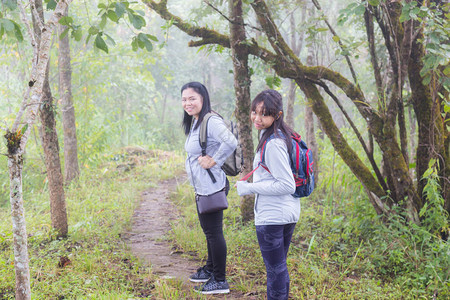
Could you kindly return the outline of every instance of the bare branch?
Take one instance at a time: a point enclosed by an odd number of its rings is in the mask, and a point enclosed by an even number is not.
[[[38,25],[39,29],[42,32],[44,29],[44,25],[45,27],[44,21],[41,17],[39,12],[37,11],[36,7],[35,0],[31,0],[30,2],[31,6],[31,10],[33,18],[37,21],[35,23]]]
[[[359,84],[357,78],[356,73],[350,60],[350,59],[349,55],[345,54],[344,55],[344,56],[351,72],[355,84],[359,87]],[[329,29],[332,34],[338,38],[338,43],[339,45],[342,50],[345,50],[345,48],[339,37],[336,32],[328,21],[327,18],[324,17],[323,19]],[[319,5],[318,0],[312,0],[313,3],[318,10],[322,12],[320,4]]]
[[[28,138],[36,118],[39,107],[40,99],[41,99],[45,76],[45,72],[49,61],[49,55],[53,32],[59,20],[63,15],[66,8],[73,0],[60,0],[58,3],[53,13],[48,21],[44,26],[42,30],[38,53],[39,58],[37,64],[33,67],[31,77],[29,89],[31,89],[31,100],[30,104],[22,104],[26,111],[26,122],[29,126],[23,135],[20,144],[20,151],[23,152],[25,148]],[[17,122],[16,127],[21,122],[16,120]]]
[[[385,102],[382,90],[382,85],[381,69],[378,63],[378,59],[376,54],[375,43],[375,37],[373,23],[373,18],[372,13],[370,10],[370,6],[367,6],[364,15],[365,24],[368,41],[370,54],[371,56],[371,61],[374,72],[376,87],[377,85],[378,98],[381,102]]]
[[[369,150],[361,134],[352,120],[344,108],[337,96],[333,94],[326,84],[322,81],[311,81],[322,87],[327,94],[331,97],[342,112],[352,128],[355,133],[365,152],[368,158],[377,177],[379,183],[383,188],[387,192],[388,188],[375,161],[373,156],[373,152]]]
[[[237,25],[239,25],[246,26],[258,31],[261,31],[261,29],[253,26],[249,24],[242,22],[236,22],[231,20],[217,8],[213,5],[207,0],[203,0],[204,4],[205,3],[218,13],[225,19],[230,23]]]
[[[20,12],[21,19],[22,21],[25,25],[27,29],[27,32],[30,38],[31,45],[33,48],[34,59],[33,62],[34,65],[37,60],[37,46],[35,37],[34,32],[31,27],[30,24],[30,23],[26,15],[25,8],[22,2],[24,0],[19,0],[21,1],[17,1],[17,2]]]

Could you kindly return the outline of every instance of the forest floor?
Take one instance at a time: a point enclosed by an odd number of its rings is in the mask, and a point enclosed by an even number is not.
[[[156,188],[152,188],[142,192],[140,204],[134,213],[132,223],[132,230],[128,234],[128,242],[134,255],[135,255],[151,266],[152,272],[165,280],[175,280],[180,282],[182,290],[189,294],[189,290],[193,288],[196,284],[189,281],[188,277],[203,263],[195,258],[195,253],[184,253],[175,247],[167,237],[171,229],[171,223],[176,221],[180,217],[180,213],[170,199],[170,194],[176,190],[177,184],[180,180],[186,180],[185,175],[181,176],[160,182]],[[227,295],[211,296],[215,298],[238,299],[246,298],[251,300],[238,291],[233,291],[232,284],[230,287],[231,293]]]

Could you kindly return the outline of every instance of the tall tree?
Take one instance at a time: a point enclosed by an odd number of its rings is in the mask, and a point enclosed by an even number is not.
[[[252,125],[249,117],[251,105],[250,92],[250,84],[251,80],[249,72],[248,61],[248,49],[244,45],[246,38],[241,0],[229,0],[230,28],[230,43],[234,72],[234,86],[236,98],[236,106],[235,113],[238,124],[239,136],[239,141],[242,146],[244,158],[243,174],[250,172],[252,168],[253,149],[252,132]],[[254,213],[253,209],[254,200],[254,196],[243,196],[241,204],[241,214],[244,221],[248,221],[253,219]]]
[[[59,94],[61,98],[61,103],[62,119],[64,135],[64,158],[65,180],[65,184],[68,185],[73,179],[77,178],[80,172],[78,161],[77,138],[76,134],[75,109],[73,104],[71,76],[72,76],[69,38],[67,33],[68,27],[58,23],[58,34],[60,37],[58,52],[59,89]],[[68,11],[64,11],[64,16],[68,16]]]
[[[425,75],[421,74],[425,52],[422,42],[427,40],[423,38],[424,22],[419,20],[411,23],[411,51],[396,51],[391,42],[397,40],[396,45],[403,45],[404,27],[409,24],[401,19],[403,5],[398,2],[372,1],[354,3],[370,10],[377,20],[384,37],[384,47],[389,55],[391,67],[385,72],[395,78],[392,88],[393,92],[377,109],[366,96],[356,80],[356,75],[348,54],[344,55],[354,80],[349,80],[342,74],[327,67],[319,66],[306,66],[293,52],[284,39],[264,0],[255,0],[250,3],[260,24],[263,33],[272,50],[263,47],[254,39],[249,38],[245,44],[250,54],[258,57],[271,66],[281,77],[294,79],[307,98],[324,131],[327,135],[336,151],[365,188],[369,199],[377,213],[382,214],[396,213],[392,208],[399,205],[405,208],[409,219],[414,222],[419,222],[419,212],[427,201],[422,192],[425,181],[421,180],[432,157],[437,157],[440,163],[436,166],[439,171],[442,189],[441,194],[447,204],[450,200],[450,183],[448,179],[450,164],[448,145],[449,131],[445,124],[449,118],[449,114],[444,112],[442,99],[436,91],[436,85],[424,84]],[[352,126],[370,163],[370,169],[350,145],[333,120],[319,88],[323,89],[334,101],[340,101],[328,86],[329,84],[341,91],[355,106],[382,154],[385,168],[385,177],[380,174],[380,162],[376,162],[373,157],[373,149],[369,148],[356,126]],[[398,99],[401,94],[401,64],[408,64],[407,78],[410,84],[415,111],[419,126],[418,146],[415,178],[410,175],[409,167],[402,150],[404,133],[399,134],[397,129],[404,126],[404,122],[399,115],[399,106],[404,104]],[[191,36],[200,38],[200,41],[190,42],[190,46],[213,44],[230,47],[229,37],[214,30],[188,23],[168,11],[166,0],[158,2],[142,0],[164,19],[173,21],[174,25]],[[427,10],[428,1],[411,3],[411,12],[417,8]],[[338,36],[332,38],[344,47]]]
[[[298,57],[303,47],[304,39],[304,31],[300,31],[298,34],[296,15],[295,13],[299,6],[303,9],[302,10],[300,24],[304,24],[306,17],[306,13],[308,5],[302,1],[298,1],[298,3],[294,3],[295,5],[295,9],[289,12],[290,36],[290,46],[294,52],[294,54]],[[286,117],[286,122],[291,128],[295,128],[294,111],[294,106],[296,98],[296,94],[297,86],[294,80],[290,79],[289,82],[288,98],[287,102]]]
[[[316,139],[314,121],[314,115],[311,105],[307,104],[304,109],[305,115],[304,119],[306,136],[306,140],[313,154],[313,158],[314,164],[313,166],[314,170],[314,178],[316,187],[319,183],[320,177],[320,169],[318,145]],[[309,66],[313,66],[314,58],[314,47],[308,47],[307,64]]]
[[[56,230],[58,236],[63,237],[67,235],[68,231],[68,226],[63,179],[59,150],[58,136],[57,136],[55,116],[56,111],[52,95],[48,78],[49,70],[49,64],[47,64],[45,78],[43,87],[42,104],[39,111],[41,122],[40,132],[47,174],[50,199],[51,218],[52,228]],[[39,45],[42,33],[44,21],[44,13],[42,4],[42,0],[35,0],[33,6],[37,13],[32,15],[33,23],[37,44]]]
[[[32,30],[22,2],[18,2],[20,13],[28,32],[33,53],[31,64],[31,77],[24,95],[21,107],[12,126],[7,132],[5,136],[8,150],[8,164],[10,179],[10,198],[13,230],[14,246],[14,260],[16,283],[16,300],[26,300],[31,299],[30,276],[26,227],[23,204],[22,181],[23,159],[25,149],[30,133],[35,121],[37,113],[43,97],[43,92],[53,31],[56,27],[57,23],[66,7],[70,4],[71,0],[62,0],[57,3],[54,13],[49,19],[47,23],[40,23],[41,29],[40,43],[35,42],[37,38]],[[32,10],[35,10],[34,2],[30,0],[29,4]],[[25,113],[25,120],[22,119]]]

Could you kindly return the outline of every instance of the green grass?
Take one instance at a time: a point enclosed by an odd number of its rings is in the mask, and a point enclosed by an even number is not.
[[[448,275],[450,249],[448,244],[419,228],[413,229],[400,222],[400,218],[391,221],[389,226],[384,225],[373,212],[372,208],[358,184],[348,184],[346,189],[335,188],[335,197],[340,201],[334,201],[331,208],[328,193],[316,189],[312,197],[301,199],[302,205],[301,217],[294,233],[288,259],[291,282],[291,299],[419,299],[446,299],[450,296]],[[224,214],[224,230],[228,248],[227,273],[231,288],[248,295],[257,295],[257,299],[265,299],[265,270],[257,242],[253,224],[242,224],[240,216],[239,198],[233,189],[228,196],[230,207]],[[187,183],[178,188],[178,194],[173,196],[173,200],[183,212],[183,218],[173,226],[172,238],[174,243],[187,253],[195,252],[198,259],[205,260],[207,255],[205,241],[197,219],[193,192]],[[416,243],[421,240],[421,249]]]
[[[108,157],[95,169],[85,169],[78,182],[69,187],[66,192],[66,198],[69,223],[69,238],[61,240],[55,239],[55,234],[51,231],[48,198],[45,188],[39,193],[34,193],[32,198],[25,198],[25,207],[29,247],[32,299],[129,299],[150,297],[153,293],[157,279],[150,270],[133,256],[122,238],[122,233],[128,230],[133,212],[139,201],[141,192],[145,189],[157,185],[158,181],[173,177],[183,165],[183,157],[172,153],[160,153],[160,155],[130,156],[124,154]],[[15,283],[10,210],[9,205],[0,208],[0,275],[0,299],[14,299],[14,289]],[[130,171],[124,171],[123,165],[136,165]]]
[[[158,278],[150,269],[131,254],[122,237],[122,233],[129,231],[133,212],[137,206],[142,191],[178,174],[184,167],[184,156],[159,151],[157,155],[129,155],[122,153],[106,156],[90,168],[84,168],[81,178],[66,191],[70,235],[67,239],[57,240],[50,228],[49,204],[45,185],[33,187],[33,194],[26,191],[25,201],[33,299],[208,299],[196,294],[176,280]],[[358,182],[351,176],[328,179],[331,174],[322,173],[323,183],[309,198],[301,199],[302,212],[292,240],[288,261],[291,280],[291,299],[447,299],[450,295],[449,288],[450,250],[449,245],[420,227],[405,225],[401,217],[393,217],[386,226],[378,219]],[[253,223],[243,224],[240,215],[239,198],[233,188],[229,196],[230,207],[224,213],[224,229],[228,248],[227,273],[231,288],[235,291],[265,300],[265,270],[257,242]],[[193,191],[187,182],[181,182],[171,197],[183,216],[172,222],[172,230],[167,239],[184,252],[187,259],[205,260],[207,255],[205,239],[197,218]],[[14,299],[14,273],[10,209],[6,203],[0,209],[0,299]],[[339,164],[340,172],[346,172]],[[131,164],[136,166],[126,171]]]

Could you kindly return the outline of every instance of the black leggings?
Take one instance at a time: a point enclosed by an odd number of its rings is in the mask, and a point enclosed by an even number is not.
[[[221,281],[225,280],[226,266],[226,262],[227,248],[223,233],[223,211],[218,211],[218,212],[206,214],[198,214],[200,224],[206,237],[207,243],[208,256],[206,264],[206,269],[212,273],[217,281]]]

